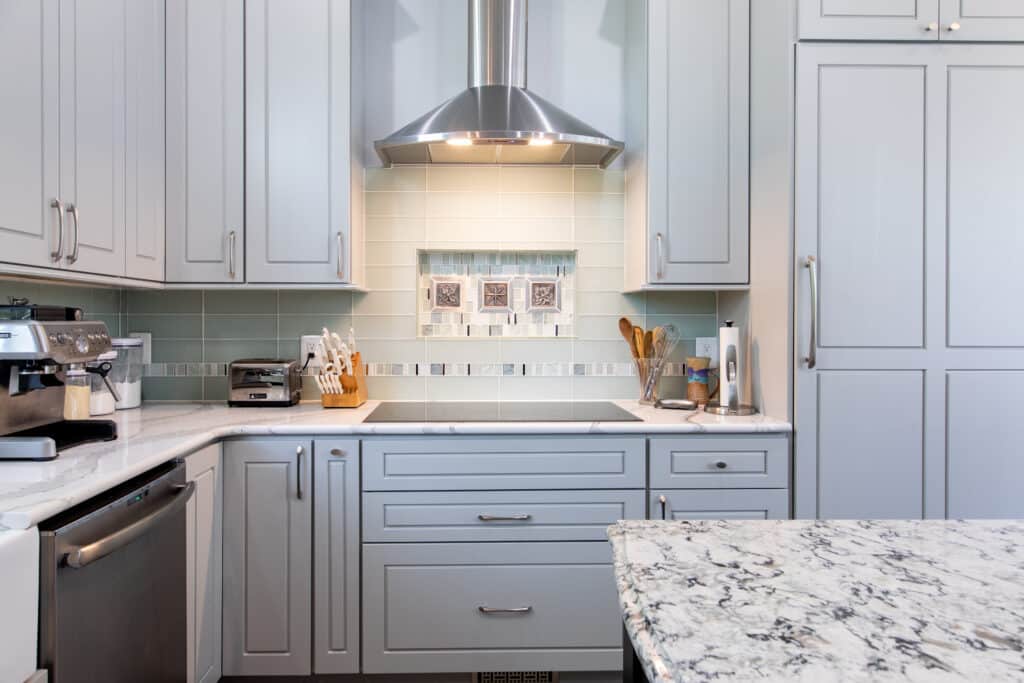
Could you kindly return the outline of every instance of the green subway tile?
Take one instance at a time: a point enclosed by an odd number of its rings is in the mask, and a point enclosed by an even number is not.
[[[127,290],[127,314],[157,314],[202,313],[202,292],[197,290],[164,290],[160,291],[142,290]]]
[[[578,376],[572,378],[574,399],[582,401],[589,400],[634,400],[639,398],[641,389],[639,378],[634,376],[623,377]]]
[[[651,328],[661,325],[674,324],[678,330],[682,339],[693,339],[697,337],[712,337],[718,335],[718,323],[716,315],[689,315],[685,316],[655,315],[647,314],[646,319],[646,327]]]
[[[350,314],[352,309],[353,293],[345,291],[325,291],[283,290],[279,292],[279,314],[284,315],[326,314]]]
[[[271,340],[277,338],[277,316],[234,316],[206,315],[205,320],[205,339],[258,339]]]
[[[397,166],[390,168],[383,168],[373,167],[365,169],[364,181],[366,191],[384,191],[391,190],[414,191],[421,191],[426,189],[426,167],[420,166]]]
[[[143,377],[143,401],[195,401],[202,400],[203,394],[202,378],[198,377]]]
[[[230,340],[226,341],[214,340],[206,340],[205,345],[205,355],[203,359],[208,362],[221,362],[225,363],[237,360],[256,358],[275,358],[278,354],[277,341],[257,340]],[[287,357],[294,357],[294,352]]]
[[[199,340],[171,340],[154,338],[152,346],[152,359],[154,363],[175,362],[201,362],[203,358],[203,342]]]
[[[116,314],[111,314],[107,315],[103,314],[97,314],[89,312],[85,312],[85,318],[91,320],[100,321],[105,323],[111,336],[121,336],[121,322],[120,317]]]
[[[337,332],[343,339],[347,337],[348,331],[352,325],[352,316],[325,314],[323,315],[291,316],[280,316],[277,338],[283,340],[291,339],[296,341],[302,335],[320,335],[324,326],[331,332]]]
[[[574,168],[574,190],[578,193],[613,193],[620,194],[624,192],[625,186],[625,172],[618,170],[603,170],[595,168],[582,168]]]
[[[705,292],[646,292],[647,314],[705,314],[716,315],[717,309],[716,292],[709,291]]]
[[[425,400],[426,393],[425,388],[425,376],[413,376],[411,377],[367,377],[367,387],[369,398],[375,400]]]
[[[504,376],[500,379],[500,400],[564,400],[572,398],[572,377],[540,377]]]
[[[129,334],[135,332],[150,332],[154,338],[175,339],[201,339],[203,327],[201,315],[151,315],[129,314],[126,319],[124,333]]]
[[[207,377],[203,379],[204,400],[209,401],[228,401],[228,387],[229,385],[227,377]]]
[[[277,290],[206,290],[204,294],[204,311],[208,316],[212,314],[234,314],[277,315]]]
[[[476,400],[485,401],[497,400],[499,396],[501,378],[497,376],[475,377],[438,377],[432,376],[425,378],[426,400],[437,401],[453,400],[472,401]]]
[[[122,291],[117,289],[96,288],[92,292],[92,299],[90,305],[89,310],[98,314],[121,314],[121,307]]]

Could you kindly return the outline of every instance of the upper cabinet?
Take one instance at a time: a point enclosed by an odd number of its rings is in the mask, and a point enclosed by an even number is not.
[[[362,240],[361,223],[362,165],[357,160],[363,143],[358,135],[361,106],[351,95],[360,71],[351,26],[360,23],[352,18],[360,3],[349,0],[253,0],[246,5],[245,29],[246,87],[246,255],[247,281],[257,283],[358,283],[362,277],[357,245]]]
[[[244,262],[244,15],[243,0],[167,0],[167,282],[241,283],[245,281]]]
[[[749,278],[749,70],[750,0],[649,0],[628,4],[627,99],[632,109],[627,112],[626,169],[626,290],[747,285]]]
[[[799,0],[799,39],[845,40],[914,41],[940,40],[945,41],[1024,41],[1024,4],[1018,0]]]

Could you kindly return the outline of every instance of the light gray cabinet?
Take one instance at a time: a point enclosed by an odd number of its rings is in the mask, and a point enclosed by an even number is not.
[[[789,491],[785,489],[666,490],[651,489],[649,496],[649,517],[653,519],[674,520],[744,520],[789,519]]]
[[[1024,41],[1024,4],[1018,0],[941,0],[940,14],[942,24],[940,34],[941,40],[962,41]]]
[[[250,283],[357,283],[361,275],[357,241],[361,245],[361,140],[356,141],[361,103],[351,95],[360,73],[352,40],[363,32],[350,30],[359,5],[358,0],[320,0],[297,3],[290,0],[251,0],[245,9],[246,225],[246,276]]]
[[[244,0],[167,0],[167,127],[166,194],[167,198],[166,281],[172,282],[244,283],[245,234],[244,215]]]
[[[956,41],[1024,41],[1024,4],[1017,0],[799,0],[799,36],[801,40]]]
[[[315,440],[314,445],[314,594],[314,615],[313,672],[320,674],[358,673],[360,669],[360,505],[360,445],[358,440]]]
[[[221,445],[215,444],[190,455],[186,458],[186,478],[196,485],[194,496],[188,501],[186,512],[186,552],[188,612],[187,683],[217,683],[221,676],[223,524],[222,520],[223,482],[221,463]]]
[[[750,0],[650,0],[628,3],[629,47],[626,52],[628,100],[626,147],[626,290],[691,285],[743,285],[749,282],[749,104]]]
[[[311,442],[302,439],[272,438],[227,441],[224,452],[224,547],[223,676],[258,675],[309,675],[311,671],[312,637],[311,593],[312,573],[312,465]]]
[[[785,435],[689,435],[680,437],[651,437],[649,441],[649,480],[651,488],[787,488],[789,480],[789,453],[788,440]]]
[[[795,510],[797,517],[912,518],[1015,510],[1014,495],[997,484],[986,490],[978,482],[1020,480],[1015,459],[1001,457],[1002,437],[967,439],[964,434],[978,436],[960,403],[990,393],[963,389],[984,384],[1003,371],[1024,368],[1024,338],[1015,322],[1005,319],[1005,301],[1024,296],[1024,281],[1013,257],[1022,247],[1018,223],[1024,204],[1017,180],[1024,142],[1018,118],[1024,90],[1024,46],[804,45],[798,46],[796,185],[797,308]],[[816,309],[813,298],[808,257],[812,257],[817,279]]]

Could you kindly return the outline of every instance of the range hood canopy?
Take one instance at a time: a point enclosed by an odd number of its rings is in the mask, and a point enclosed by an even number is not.
[[[383,164],[482,164],[493,163],[516,164],[569,164],[607,166],[623,151],[624,143],[612,139],[544,99],[526,89],[527,0],[469,0],[469,32],[468,89],[382,140],[374,142]]]

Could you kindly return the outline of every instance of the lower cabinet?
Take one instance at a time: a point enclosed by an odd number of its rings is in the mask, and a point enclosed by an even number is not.
[[[188,481],[195,483],[195,492],[186,507],[187,627],[187,683],[217,683],[221,676],[222,560],[222,492],[221,445],[215,444],[188,456],[186,460],[186,476]]]
[[[695,490],[652,490],[649,495],[649,515],[651,519],[682,520],[730,520],[789,519],[789,489],[700,489]]]
[[[223,675],[309,675],[311,671],[312,637],[312,509],[312,444],[310,440],[279,438],[227,441],[224,454],[224,540]]]
[[[417,673],[475,671],[613,670],[621,668],[622,621],[614,586],[610,545],[606,542],[571,542],[563,543],[442,543],[366,544],[363,549],[363,672],[368,673]]]

